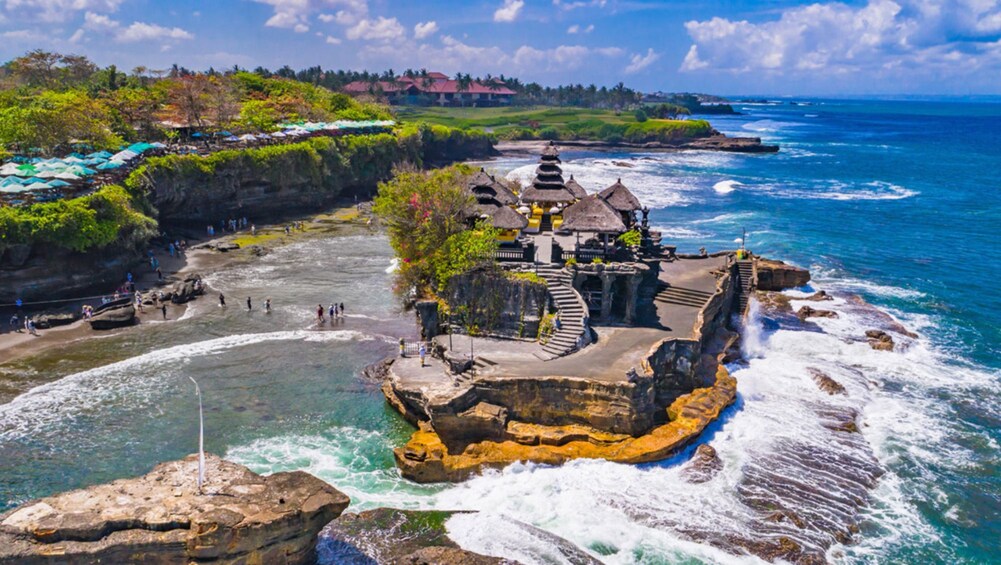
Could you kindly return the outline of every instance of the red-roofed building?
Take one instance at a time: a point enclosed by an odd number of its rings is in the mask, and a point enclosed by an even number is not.
[[[373,94],[386,97],[391,104],[416,105],[465,106],[494,106],[510,104],[515,92],[505,86],[503,82],[498,80],[488,80],[486,84],[474,81],[464,86],[459,81],[450,79],[445,74],[438,72],[430,72],[426,76],[408,77],[399,77],[392,81],[380,81],[374,82],[356,81],[345,85],[344,92],[351,94]]]

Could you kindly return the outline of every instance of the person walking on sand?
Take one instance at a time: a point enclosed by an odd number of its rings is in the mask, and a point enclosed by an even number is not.
[[[135,294],[135,305],[140,313],[144,313],[142,294],[138,290]]]
[[[164,321],[165,320],[167,319],[167,307],[165,303],[161,305],[161,310]]]
[[[19,319],[16,313],[10,318],[9,324],[12,330],[17,333],[21,333],[21,327],[20,329]]]
[[[29,318],[27,321],[27,327],[28,331],[31,335],[36,336],[38,335],[35,324],[33,319]]]
[[[426,344],[422,341],[419,346],[419,350],[418,351],[420,359],[421,367],[425,367],[425,359],[427,351],[426,348]]]
[[[266,313],[270,314],[272,309],[271,303],[271,299],[267,298],[265,302],[264,308]]]
[[[324,318],[324,309],[322,305],[323,304],[319,304],[317,310],[317,319],[319,324],[320,324],[324,323],[325,319]]]
[[[248,311],[251,311],[252,309],[252,304],[251,297],[247,297],[246,304],[247,302],[247,307]]]
[[[220,293],[219,296],[219,303],[220,307],[226,307],[225,298],[223,294],[224,293]]]

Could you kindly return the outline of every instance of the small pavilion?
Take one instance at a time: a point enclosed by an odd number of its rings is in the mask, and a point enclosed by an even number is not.
[[[585,189],[575,180],[572,174],[565,184],[565,188],[578,200],[585,199],[588,195]]]
[[[578,239],[575,250],[575,257],[578,261],[589,260],[599,257],[603,258],[607,254],[608,240],[609,235],[617,236],[625,232],[627,228],[620,215],[608,202],[596,195],[591,195],[573,204],[565,209],[564,213],[563,230],[575,233]],[[582,234],[594,234],[600,236],[602,244],[600,249],[586,249],[581,246],[580,239]]]
[[[612,185],[598,193],[598,196],[611,206],[614,210],[620,214],[624,223],[627,228],[632,228],[636,223],[635,212],[643,209],[642,205],[632,192],[622,183],[620,178]]]

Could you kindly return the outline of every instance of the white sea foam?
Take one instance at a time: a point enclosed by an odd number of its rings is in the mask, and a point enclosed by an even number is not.
[[[234,349],[270,341],[297,341],[320,342],[355,341],[371,340],[377,337],[351,330],[319,331],[295,330],[253,334],[239,334],[156,350],[118,362],[67,376],[53,382],[38,386],[16,397],[9,403],[0,405],[0,441],[10,441],[28,436],[43,429],[55,429],[57,423],[87,413],[104,405],[111,399],[129,396],[133,402],[140,402],[144,396],[154,395],[159,385],[153,375],[158,372],[167,373],[197,357],[216,355]],[[384,335],[377,338],[388,339]]]
[[[720,194],[728,194],[734,192],[738,187],[744,185],[738,181],[734,180],[726,180],[715,183],[713,186],[714,191]]]
[[[846,183],[836,179],[831,179],[826,181],[822,181],[819,186],[812,188],[783,184],[765,183],[753,185],[749,187],[779,198],[789,198],[803,200],[811,199],[845,201],[866,201],[899,200],[917,196],[919,192],[889,182],[875,181],[858,184]]]

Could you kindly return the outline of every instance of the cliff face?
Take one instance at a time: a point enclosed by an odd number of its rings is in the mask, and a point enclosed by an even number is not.
[[[349,503],[349,497],[301,470],[262,477],[241,466],[210,455],[206,459],[206,483],[203,494],[196,493],[197,457],[193,455],[182,460],[160,464],[147,475],[64,493],[23,505],[0,515],[0,564],[142,563],[146,565],[204,563],[222,564],[263,563],[301,564],[314,562],[317,535],[324,526],[342,513]]]
[[[475,271],[451,277],[446,292],[446,300],[452,309],[467,320],[469,325],[474,325],[480,334],[509,337],[523,337],[533,339],[538,335],[540,321],[547,305],[548,296],[545,284],[522,279],[510,278],[494,271]]]

